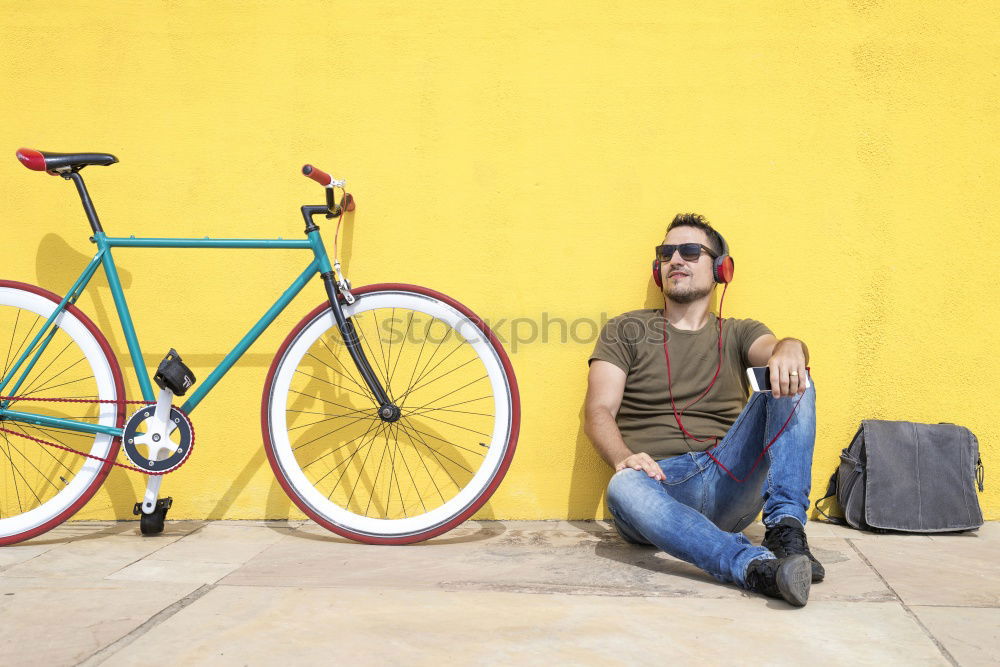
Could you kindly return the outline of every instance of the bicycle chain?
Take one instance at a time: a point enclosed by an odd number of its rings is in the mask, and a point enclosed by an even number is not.
[[[26,434],[0,427],[0,432],[6,433],[30,440],[91,459],[106,463],[110,463],[115,466],[153,476],[160,476],[177,470],[180,466],[161,472],[154,472],[145,469],[92,455],[66,446],[51,442]],[[98,403],[122,405],[134,404],[147,406],[154,405],[146,401],[137,401],[102,399],[47,398],[8,396],[0,396],[0,401],[25,401],[48,402],[81,403]],[[181,465],[188,460],[193,452],[195,437],[194,426],[187,414],[178,407],[170,406],[183,414],[191,428],[191,441],[188,446],[188,453]]]

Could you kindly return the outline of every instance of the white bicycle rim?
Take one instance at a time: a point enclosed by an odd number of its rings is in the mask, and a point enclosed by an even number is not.
[[[287,481],[301,500],[316,513],[331,522],[354,532],[377,537],[403,537],[428,531],[456,517],[478,499],[494,478],[502,464],[511,435],[512,403],[510,390],[503,364],[486,336],[469,318],[453,307],[431,296],[395,289],[357,295],[356,303],[342,306],[347,317],[375,309],[407,309],[424,313],[447,324],[460,334],[474,349],[488,376],[493,398],[494,418],[493,430],[487,453],[481,465],[472,478],[457,494],[441,505],[423,514],[404,518],[383,519],[364,516],[347,510],[328,499],[306,477],[295,457],[287,430],[286,408],[292,377],[303,357],[321,335],[337,325],[331,309],[324,311],[300,332],[281,360],[274,378],[268,402],[270,437],[275,457]]]
[[[104,463],[91,459],[84,459],[83,465],[66,486],[55,495],[40,505],[22,514],[0,518],[0,539],[21,534],[43,525],[67,510],[85,494],[94,483]],[[64,310],[56,320],[56,324],[66,332],[83,353],[94,375],[100,400],[117,400],[114,378],[111,366],[100,344],[87,327],[73,314]],[[0,291],[0,307],[12,306],[29,311],[47,320],[58,304],[38,294],[15,288],[3,287]],[[111,450],[113,436],[97,434],[88,454],[100,457],[107,457]],[[112,403],[99,404],[99,425],[115,426],[117,407]],[[25,402],[22,410],[32,412],[32,404]],[[18,436],[10,436],[13,441]]]

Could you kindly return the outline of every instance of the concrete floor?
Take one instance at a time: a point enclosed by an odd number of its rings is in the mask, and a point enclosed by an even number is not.
[[[0,550],[0,659],[4,665],[371,664],[810,664],[1000,664],[1000,523],[989,523],[977,533],[941,536],[881,536],[815,523],[808,525],[811,546],[828,571],[826,581],[813,587],[809,605],[802,610],[716,582],[693,567],[650,549],[627,545],[603,522],[483,522],[471,522],[440,538],[410,547],[374,547],[345,541],[309,523],[223,522],[170,522],[163,536],[143,538],[136,523],[69,523],[31,541]],[[754,525],[746,533],[759,542],[763,528]]]

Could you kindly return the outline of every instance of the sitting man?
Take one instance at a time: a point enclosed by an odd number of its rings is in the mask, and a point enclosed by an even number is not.
[[[664,292],[664,308],[632,311],[608,321],[590,358],[584,429],[602,458],[617,471],[608,485],[607,502],[617,530],[627,542],[654,545],[675,557],[693,563],[720,580],[800,606],[806,605],[811,583],[822,580],[825,570],[809,551],[804,530],[811,480],[811,465],[815,434],[815,392],[807,378],[808,350],[802,341],[791,338],[777,339],[765,325],[752,319],[719,319],[709,309],[716,284],[730,281],[734,267],[724,240],[699,214],[680,214],[669,224],[664,244],[657,247],[653,276]],[[749,394],[746,367],[768,366],[773,391]],[[741,532],[762,510],[766,533],[762,546],[753,546]]]

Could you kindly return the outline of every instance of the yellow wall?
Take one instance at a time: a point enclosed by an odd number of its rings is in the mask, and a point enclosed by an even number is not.
[[[84,172],[106,228],[111,235],[295,237],[302,232],[297,206],[318,201],[320,189],[296,173],[308,161],[348,178],[359,204],[350,241],[348,272],[356,285],[389,280],[421,283],[453,295],[495,323],[509,340],[515,317],[523,338],[547,316],[549,337],[519,344],[512,357],[522,390],[523,425],[519,450],[505,483],[479,516],[503,518],[593,517],[604,514],[601,497],[609,472],[591,451],[580,422],[592,320],[657,302],[649,277],[650,251],[675,211],[702,211],[729,238],[739,271],[726,303],[728,315],[754,317],[809,343],[820,400],[814,498],[862,418],[958,422],[978,433],[987,469],[986,515],[1000,519],[1000,408],[996,399],[1000,366],[992,335],[997,329],[998,167],[998,15],[993,2],[502,2],[241,2],[3,3],[0,19],[0,154],[3,276],[65,290],[93,251],[79,204],[69,183],[21,168],[13,156],[15,148],[112,151],[122,163]],[[131,251],[117,252],[148,366],[173,345],[202,378],[300,269],[302,257],[291,251],[260,256],[250,251]],[[298,516],[275,482],[262,452],[258,417],[261,386],[271,356],[290,326],[323,298],[318,284],[301,296],[193,415],[199,442],[192,460],[163,484],[176,501],[170,517],[244,518]],[[144,483],[138,474],[118,472],[77,518],[127,517]],[[79,304],[109,336],[127,375],[132,371],[105,283]],[[564,344],[555,318],[584,321]]]

